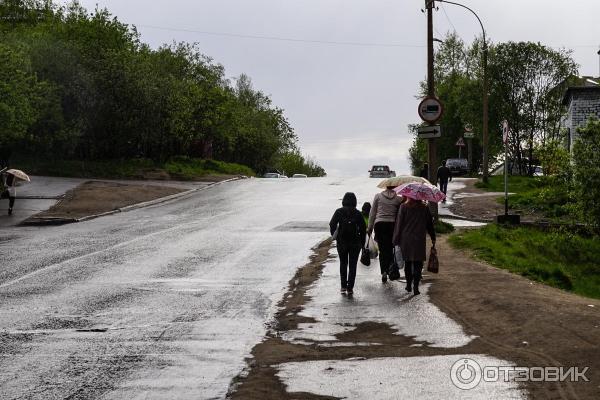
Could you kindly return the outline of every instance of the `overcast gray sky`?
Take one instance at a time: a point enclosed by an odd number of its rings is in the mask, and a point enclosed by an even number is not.
[[[426,75],[426,21],[421,0],[153,0],[82,0],[81,4],[92,11],[97,6],[107,8],[123,22],[136,25],[144,41],[154,47],[174,41],[196,42],[203,53],[225,66],[227,75],[232,78],[244,73],[249,75],[257,88],[270,95],[276,105],[284,109],[299,138],[299,143],[304,153],[313,157],[332,175],[365,174],[371,164],[389,164],[399,172],[409,172],[408,151],[412,140],[406,125],[420,121],[416,113],[418,84]],[[549,46],[572,48],[581,74],[599,76],[600,24],[596,21],[600,11],[600,0],[463,0],[462,3],[474,9],[480,16],[492,41],[538,41]],[[468,43],[481,33],[477,20],[465,10],[452,5],[439,3],[439,10],[434,17],[436,36],[442,36],[453,29]],[[257,36],[300,40],[296,41],[239,37],[234,35]]]

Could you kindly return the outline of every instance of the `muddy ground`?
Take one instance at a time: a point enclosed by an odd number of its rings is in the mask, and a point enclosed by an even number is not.
[[[476,179],[470,179],[462,181],[466,186],[455,191],[452,204],[448,207],[453,214],[473,220],[493,221],[496,216],[504,214],[504,203],[501,203],[497,200],[504,197],[504,193],[488,192],[475,187]],[[521,215],[521,220],[525,222],[541,221],[545,218],[541,215],[510,207],[509,201],[509,212],[513,214],[517,214]]]
[[[177,188],[162,186],[131,184],[125,184],[113,182],[94,181],[90,181],[82,184],[65,194],[64,198],[48,210],[38,214],[33,218],[79,218],[111,211],[124,207],[179,193],[185,190]]]
[[[327,347],[293,344],[281,339],[283,333],[297,328],[299,323],[316,322],[299,315],[303,306],[309,300],[306,295],[307,289],[318,280],[329,257],[331,243],[326,242],[316,248],[310,262],[298,271],[290,283],[289,290],[280,304],[281,308],[265,340],[253,349],[248,369],[231,386],[230,399],[310,399],[326,399],[330,398],[307,393],[287,393],[285,387],[277,377],[274,364],[318,360],[341,360],[356,357],[370,358],[428,356],[458,354],[486,354],[513,362],[519,366],[564,366],[591,367],[587,375],[591,383],[528,383],[524,387],[532,399],[598,399],[600,391],[600,301],[587,299],[541,285],[473,260],[468,253],[451,248],[443,236],[438,241],[441,270],[440,274],[427,279],[432,283],[429,293],[432,302],[463,326],[466,334],[479,336],[465,347],[448,349],[430,347],[426,343],[420,347],[409,347],[417,343],[413,338],[395,335],[392,327],[381,323],[364,323],[356,326],[356,330],[337,335],[338,340],[348,342],[366,342],[382,344],[377,346]]]

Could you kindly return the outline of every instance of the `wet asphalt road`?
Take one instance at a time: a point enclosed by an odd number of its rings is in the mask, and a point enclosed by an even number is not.
[[[356,191],[360,203],[373,200],[376,182],[367,178],[347,179],[272,180],[256,179],[224,184],[173,202],[73,225],[41,228],[5,228],[0,231],[0,302],[0,399],[102,398],[113,399],[207,399],[224,397],[231,381],[245,366],[244,358],[265,333],[266,326],[296,269],[307,262],[311,247],[327,236],[326,224],[346,190]]]

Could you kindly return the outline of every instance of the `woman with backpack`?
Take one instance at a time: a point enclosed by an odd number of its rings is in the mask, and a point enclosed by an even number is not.
[[[361,212],[356,209],[357,204],[357,200],[354,193],[349,192],[344,195],[342,202],[342,207],[337,209],[330,220],[330,229],[331,235],[337,240],[337,249],[340,261],[341,294],[345,294],[352,295],[355,281],[357,264],[360,252],[365,242],[366,234],[366,225]]]
[[[377,194],[373,201],[370,213],[367,231],[369,237],[375,230],[375,240],[379,247],[379,259],[382,283],[387,282],[388,276],[388,270],[394,261],[394,250],[392,242],[394,230],[394,225],[399,208],[403,200],[394,190],[394,186],[389,186],[382,192]]]

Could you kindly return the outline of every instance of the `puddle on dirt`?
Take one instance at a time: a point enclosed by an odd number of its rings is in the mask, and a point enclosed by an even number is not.
[[[515,382],[503,382],[501,378],[496,382],[481,382],[472,390],[461,390],[452,383],[451,374],[453,365],[465,359],[473,360],[482,367],[487,366],[514,366],[508,362],[484,355],[453,355],[447,356],[388,358],[313,361],[288,363],[277,365],[277,375],[286,386],[288,393],[310,393],[315,395],[351,399],[372,399],[375,393],[378,399],[387,399],[392,400],[405,398],[434,399],[486,399],[526,399],[526,395]]]
[[[487,223],[483,223],[474,221],[455,219],[449,219],[441,218],[441,221],[448,223],[454,226],[454,227],[461,228],[474,227],[472,228],[478,227],[482,227],[487,225]]]
[[[396,330],[396,334],[413,338],[418,342],[427,343],[430,347],[447,348],[456,348],[466,346],[476,337],[466,335],[461,326],[447,316],[438,308],[429,301],[428,290],[429,284],[422,285],[420,296],[413,296],[404,290],[404,284],[400,282],[381,283],[377,261],[367,268],[359,264],[353,298],[339,294],[339,265],[337,260],[326,264],[322,277],[306,292],[310,300],[299,314],[316,322],[302,324],[295,330],[288,331],[282,334],[283,339],[290,342],[310,340],[319,344],[331,343],[337,335],[353,331],[359,324],[368,322],[383,323]]]

